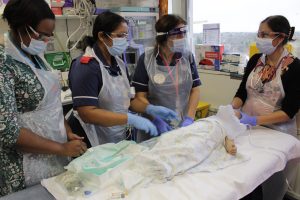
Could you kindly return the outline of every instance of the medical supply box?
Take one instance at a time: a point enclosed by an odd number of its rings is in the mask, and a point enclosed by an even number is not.
[[[206,69],[215,70],[219,71],[222,58],[222,55],[224,51],[224,45],[210,45],[200,44],[196,44],[195,47],[195,57],[197,65],[199,65],[201,69]]]
[[[228,72],[233,73],[238,73],[239,70],[240,58],[241,57],[240,54],[223,54],[222,57],[221,65],[220,67],[220,71]]]

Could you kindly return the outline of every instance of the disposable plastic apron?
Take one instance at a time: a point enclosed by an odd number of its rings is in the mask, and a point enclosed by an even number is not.
[[[39,80],[41,84],[35,87],[43,87],[45,92],[43,99],[34,111],[27,112],[18,114],[18,122],[20,127],[29,129],[38,135],[53,141],[61,143],[67,142],[67,138],[61,101],[60,96],[61,90],[58,78],[58,76],[50,71],[46,71],[42,69],[37,69],[32,61],[23,54],[20,50],[15,47],[6,34],[5,37],[5,48],[6,54],[10,55],[15,59],[29,66],[33,71]],[[61,156],[43,154],[23,153],[23,168],[26,186],[33,185],[39,183],[42,179],[54,176],[64,171],[64,166],[68,164],[70,158]],[[46,68],[51,69],[47,64],[47,62],[41,57],[40,57],[43,61]]]
[[[122,75],[117,76],[113,76],[109,74],[108,70],[106,70],[104,64],[100,60],[95,53],[92,48],[87,48],[85,55],[93,56],[97,61],[102,74],[102,80],[103,84],[98,96],[99,102],[98,108],[102,109],[117,113],[127,113],[130,105],[130,97],[131,99],[130,91],[130,87],[128,79],[126,75],[125,66],[123,62],[119,57],[115,57],[119,67],[120,67]],[[109,143],[116,143],[121,141],[126,138],[126,125],[120,125],[109,127],[104,127],[97,125],[82,122],[84,121],[80,117],[76,111],[74,111],[74,116],[78,119],[87,135],[88,138],[92,146],[96,146],[100,144]]]
[[[260,66],[251,72],[247,80],[246,86],[247,92],[247,99],[242,109],[242,111],[248,114],[253,116],[257,116],[269,114],[281,108],[281,103],[285,95],[284,89],[282,83],[281,76],[281,72],[282,64],[284,60],[284,57],[288,55],[288,51],[284,51],[281,57],[280,62],[277,67],[276,74],[275,78],[269,82],[268,82],[263,85],[259,73],[264,66]],[[296,137],[297,135],[296,121],[295,117],[287,122],[269,125],[270,128],[283,132],[288,133]]]
[[[183,116],[187,115],[189,98],[193,83],[191,69],[189,60],[185,57],[181,57],[177,62],[175,66],[170,66],[167,62],[163,60],[164,65],[159,65],[156,61],[156,57],[154,53],[154,49],[145,52],[145,60],[144,60],[149,78],[148,89],[148,99],[151,104],[157,105],[164,106],[171,109],[176,111],[179,116]]]
[[[284,57],[288,55],[288,51],[284,51],[280,59],[281,60],[277,66],[276,75],[274,79],[269,82],[262,84],[261,78],[258,73],[265,66],[261,66],[251,72],[249,76],[246,84],[247,92],[247,99],[242,109],[245,112],[250,115],[256,116],[268,114],[280,109],[282,100],[285,95],[281,79],[281,73],[282,63],[284,63]],[[263,200],[281,200],[287,190],[286,179],[287,177],[289,182],[293,180],[292,176],[295,172],[296,168],[292,164],[287,163],[287,167],[282,171],[277,172],[262,184],[263,192]],[[280,123],[274,124],[269,126],[270,128],[296,136],[297,133],[296,128],[296,121],[294,116],[294,118],[284,123]],[[264,57],[262,57],[263,62]]]

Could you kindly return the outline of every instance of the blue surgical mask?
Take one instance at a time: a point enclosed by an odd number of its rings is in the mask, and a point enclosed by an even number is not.
[[[128,45],[127,38],[123,37],[125,38],[111,38],[108,34],[108,38],[109,37],[112,39],[113,45],[110,47],[104,43],[107,48],[107,49],[112,56],[118,56],[122,55],[123,52],[127,49]]]
[[[175,52],[184,53],[188,51],[188,43],[187,38],[184,38],[180,39],[176,39],[171,42],[173,42],[173,46],[171,47],[170,48],[171,51],[175,53]]]
[[[274,47],[272,43],[275,38],[274,39],[270,38],[261,38],[257,37],[256,40],[256,45],[260,52],[264,54],[269,55],[273,53],[276,49],[279,44],[278,45]]]
[[[37,55],[45,52],[47,45],[47,43],[43,41],[34,39],[35,38],[31,38],[30,34],[28,32],[26,27],[26,29],[27,33],[31,40],[30,41],[29,46],[27,46],[24,44],[20,33],[19,32],[19,36],[21,41],[21,48],[28,53],[32,55]]]

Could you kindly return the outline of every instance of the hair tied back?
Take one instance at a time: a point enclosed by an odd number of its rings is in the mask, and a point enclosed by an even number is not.
[[[288,35],[288,39],[289,41],[294,40],[292,39],[295,31],[295,27],[290,27],[289,34]]]

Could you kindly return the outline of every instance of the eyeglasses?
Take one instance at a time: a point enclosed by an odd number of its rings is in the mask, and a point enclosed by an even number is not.
[[[128,38],[128,33],[116,33],[113,32],[109,33],[109,34],[119,38]]]
[[[47,42],[52,38],[54,34],[52,32],[51,34],[39,32],[34,30],[31,26],[28,26],[32,32],[36,35],[38,41],[39,40]]]
[[[257,33],[257,37],[262,38],[266,38],[267,37],[271,38],[276,37],[280,35],[284,36],[285,34],[284,33],[276,32],[268,32],[260,31]]]

